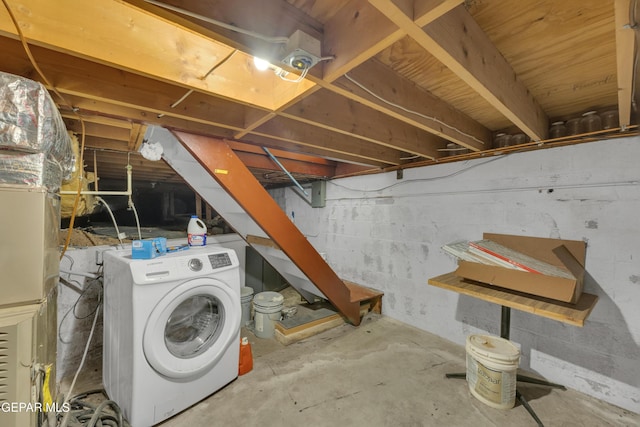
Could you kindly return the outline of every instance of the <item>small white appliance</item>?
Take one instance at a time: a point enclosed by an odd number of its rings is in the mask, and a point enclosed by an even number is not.
[[[144,427],[156,424],[178,413],[220,389],[238,376],[241,311],[239,263],[236,253],[230,249],[215,246],[191,247],[190,249],[147,260],[132,259],[130,250],[104,251],[104,325],[103,380],[107,395],[121,407],[132,427]]]

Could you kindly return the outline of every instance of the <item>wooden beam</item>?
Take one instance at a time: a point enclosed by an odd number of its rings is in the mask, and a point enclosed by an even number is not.
[[[281,0],[244,0],[240,2],[220,0],[212,0],[204,2],[200,0],[161,0],[168,6],[186,11],[193,16],[178,13],[174,10],[153,5],[143,0],[125,0],[130,4],[154,14],[165,20],[174,22],[183,27],[237,49],[259,57],[276,62],[282,59],[283,44],[267,42],[261,38],[287,38],[297,30],[301,30],[318,39],[322,39],[322,25],[289,3]],[[193,17],[197,15],[235,26],[244,30],[251,31],[261,37],[254,37],[239,31],[234,31],[204,20]]]
[[[335,59],[325,63],[323,79],[317,83],[329,90],[370,107],[385,114],[473,150],[483,150],[490,144],[491,133],[488,129],[434,96],[381,66],[375,61],[368,60],[406,35],[405,29],[400,28],[365,0],[357,0],[348,3],[326,23],[323,46],[326,56],[334,55]],[[434,21],[460,4],[463,0],[418,0],[413,2],[405,2],[402,10],[411,11],[411,15],[415,17],[416,24],[423,26]],[[376,86],[367,85],[373,80],[383,83],[382,87],[394,87],[393,91],[385,97],[392,103],[387,103],[365,92],[350,82],[344,83],[346,79],[340,79],[345,73],[356,74],[356,70],[360,70],[358,81],[364,83],[365,87],[375,90]],[[453,122],[452,129],[441,124]],[[415,112],[409,114],[398,105]]]
[[[233,48],[164,19],[148,11],[123,2],[108,0],[97,0],[79,3],[72,0],[59,0],[55,2],[44,2],[36,0],[8,0],[27,40],[31,43],[110,65],[181,86],[272,110],[311,88],[315,84],[305,79],[295,86],[283,81],[272,73],[262,73],[255,69],[252,56],[240,52],[231,56]],[[15,38],[19,37],[5,9],[0,7],[0,34]],[[89,26],[83,25],[88,17],[94,17]],[[135,46],[131,46],[131,40],[136,40]]]
[[[368,107],[325,90],[321,90],[299,102],[280,115],[326,129],[372,142],[379,145],[432,159],[438,156],[437,148],[444,148],[445,141],[430,133],[422,131]],[[366,123],[361,120],[362,116],[368,118]]]
[[[374,144],[368,143],[360,139],[326,130],[319,127],[310,127],[301,122],[281,117],[277,117],[259,127],[251,133],[305,145],[311,145],[323,148],[338,155],[343,154],[359,157],[364,161],[371,160],[386,163],[390,165],[400,165],[402,155],[400,151]]]
[[[335,172],[335,166],[328,166],[282,158],[275,157],[279,159],[278,160],[289,172],[293,174],[297,173],[307,175],[329,178],[334,176]],[[248,168],[255,168],[273,171],[281,171],[278,165],[273,162],[274,161],[264,154],[251,153],[233,150]]]
[[[367,159],[354,155],[339,153],[319,147],[305,145],[290,141],[279,140],[266,136],[251,133],[243,137],[243,141],[252,143],[261,147],[275,148],[291,152],[319,156],[331,160],[350,163],[360,165],[366,165],[372,168],[383,168],[389,166],[389,163]]]
[[[384,65],[375,60],[371,60],[353,70],[346,76],[334,82],[333,90],[341,95],[365,105],[410,125],[434,134],[475,151],[481,151],[490,146],[491,133],[488,129],[407,79],[403,78]]]
[[[335,167],[336,162],[324,159],[324,158],[313,156],[275,149],[271,149],[270,152],[279,159],[287,159],[307,163],[311,163],[329,167]],[[240,152],[244,152],[263,155],[266,155],[265,151],[261,147],[237,141],[226,141],[229,146],[237,153]]]
[[[138,152],[143,142],[147,126],[136,123],[135,122],[132,126],[131,132],[129,140],[129,147],[131,151]]]
[[[490,40],[463,6],[457,7],[423,28],[421,26],[422,22],[417,23],[391,0],[368,0],[418,43],[468,84],[494,107],[534,140],[545,140],[548,134],[548,118],[526,87],[520,82],[511,67]]]
[[[638,11],[631,11],[631,0],[615,0],[615,24],[618,97],[619,124],[621,128],[625,128],[629,126],[631,121],[631,112],[634,78],[634,74],[637,66],[633,60],[638,57],[635,32],[639,30],[631,28],[630,16],[638,16]]]
[[[169,116],[198,121],[215,126],[227,127],[235,130],[242,129],[244,125],[242,118],[252,108],[201,93],[194,93],[174,108],[170,107],[188,91],[183,87],[160,81],[66,54],[37,46],[32,46],[31,50],[43,72],[61,93],[148,111],[156,115]],[[38,80],[37,74],[26,57],[20,43],[0,36],[0,47],[6,60],[1,69],[15,74],[33,76]],[[126,126],[131,127],[131,123],[125,122]],[[109,119],[101,118],[103,122]]]
[[[131,125],[128,129],[123,127],[100,124],[83,119],[85,122],[85,135],[121,141],[128,141],[131,134]],[[73,114],[63,118],[67,130],[80,134],[83,130],[77,115]]]
[[[346,3],[344,7],[327,22],[324,28],[323,55],[336,57],[324,65],[323,81],[332,82],[344,74],[366,61],[405,36],[405,30],[397,27],[385,14],[381,13],[370,5],[367,0],[354,0]],[[413,6],[417,17],[423,25],[431,22],[461,3],[463,0],[416,0]]]

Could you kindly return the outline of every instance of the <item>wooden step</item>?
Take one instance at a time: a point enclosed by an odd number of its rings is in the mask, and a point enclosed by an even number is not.
[[[370,311],[380,314],[381,313],[383,292],[348,281],[343,280],[344,283],[350,291],[350,296],[351,302],[361,302],[359,303],[368,302],[370,305]]]
[[[303,305],[298,306],[298,313],[291,318],[276,322],[274,326],[274,336],[277,341],[284,345],[288,345],[302,340],[334,328],[345,324],[349,322],[347,318],[339,313],[330,309],[316,310],[312,310]],[[360,305],[360,317],[366,315],[370,310],[370,303],[365,303]]]

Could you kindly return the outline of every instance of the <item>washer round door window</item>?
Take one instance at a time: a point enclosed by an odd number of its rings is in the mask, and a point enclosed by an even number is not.
[[[165,326],[164,340],[168,350],[176,357],[185,358],[195,357],[208,349],[219,334],[223,326],[225,313],[224,308],[216,297],[204,294],[190,297],[181,302],[170,315]]]
[[[198,375],[210,369],[219,359],[234,340],[240,327],[241,313],[240,297],[236,295],[223,283],[212,278],[197,278],[183,283],[165,295],[151,312],[144,331],[143,346],[146,359],[157,372],[171,378],[183,378]]]

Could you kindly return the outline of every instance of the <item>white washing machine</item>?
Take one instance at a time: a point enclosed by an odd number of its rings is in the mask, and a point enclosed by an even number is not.
[[[195,247],[149,260],[131,259],[131,250],[104,251],[104,319],[103,382],[108,396],[120,406],[132,427],[147,427],[167,419],[220,389],[238,376],[241,313],[239,263],[236,253],[230,249],[213,246]]]

